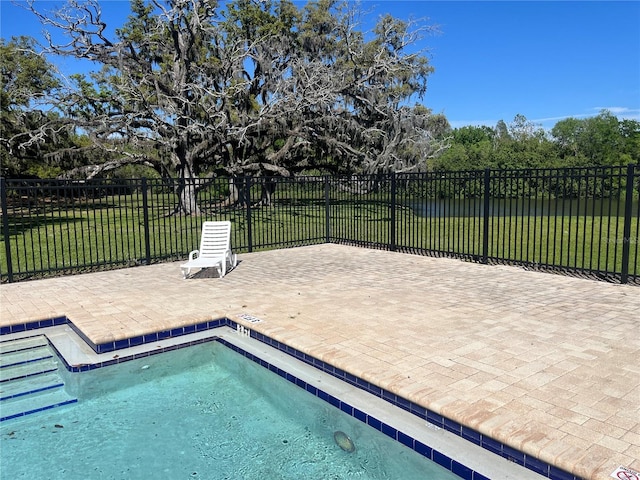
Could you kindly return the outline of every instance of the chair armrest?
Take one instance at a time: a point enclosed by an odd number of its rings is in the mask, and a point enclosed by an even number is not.
[[[189,261],[193,260],[198,256],[199,252],[199,250],[194,250],[190,252],[189,257]]]

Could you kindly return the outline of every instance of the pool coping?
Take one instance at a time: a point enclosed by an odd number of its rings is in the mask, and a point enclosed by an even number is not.
[[[297,379],[283,370],[268,364],[264,365],[260,358],[237,347],[223,339],[210,333],[221,327],[227,327],[236,331],[239,335],[254,339],[294,358],[320,371],[383,400],[392,405],[426,422],[434,427],[450,433],[541,476],[555,480],[582,480],[582,478],[529,455],[406,399],[332,365],[240,324],[227,317],[219,318],[184,326],[100,344],[94,344],[66,315],[52,318],[7,326],[0,328],[0,342],[4,335],[23,333],[54,327],[68,327],[98,356],[103,357],[108,354],[128,349],[140,348],[138,352],[122,356],[116,354],[106,359],[69,364],[54,343],[50,342],[70,372],[79,373],[202,343],[210,341],[219,341],[291,382],[297,384]],[[465,479],[484,480],[488,477],[469,469],[459,462],[421,443],[412,447],[408,436],[373,417],[365,416],[356,413],[357,409],[348,404],[344,405],[339,399],[317,388],[298,385],[331,404],[354,417],[393,438]],[[153,343],[172,340],[172,345],[156,347],[152,350],[143,348]],[[184,342],[177,340],[199,333],[204,336]]]

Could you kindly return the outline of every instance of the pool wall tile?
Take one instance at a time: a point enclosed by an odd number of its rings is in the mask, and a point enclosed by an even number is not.
[[[158,340],[162,340],[165,339],[170,338],[170,333],[167,331],[160,331],[162,332],[157,332],[157,334]]]
[[[525,454],[506,445],[502,445],[502,453],[504,457],[511,461],[523,466],[525,465]]]
[[[381,432],[395,440],[399,439],[398,438],[398,430],[391,426],[383,422],[381,424]]]
[[[478,432],[472,429],[463,426],[462,429],[462,437],[469,441],[477,445],[481,445],[481,434]]]
[[[432,411],[428,410],[426,412],[426,420],[431,423],[441,428],[444,428],[444,417]]]
[[[143,343],[151,343],[157,341],[158,341],[158,334],[156,333],[152,333],[154,334],[148,334],[143,336]]]
[[[364,423],[366,423],[367,415],[366,413],[356,408],[354,408],[354,415],[353,413],[354,418],[355,418]]]
[[[67,316],[57,316],[35,321],[32,321],[20,324],[11,325],[0,328],[0,335],[4,335],[38,329],[53,326],[63,325],[69,323]]]
[[[172,337],[181,336],[183,333],[183,329],[181,328],[170,329],[170,336]]]
[[[330,395],[329,398],[329,403],[335,407],[338,408],[340,408],[341,402],[338,398]]]
[[[4,326],[0,327],[0,335],[7,335],[11,333],[11,326]]]
[[[382,422],[373,416],[367,415],[367,424],[376,430],[381,431]]]
[[[421,418],[426,420],[427,414],[427,409],[419,405],[412,403],[411,402],[410,409],[410,413],[411,413]]]
[[[340,410],[344,412],[350,416],[354,416],[354,407],[349,404],[345,402],[341,402],[340,405]]]
[[[473,480],[491,480],[491,479],[477,472],[474,472],[473,476]]]
[[[368,391],[373,394],[379,397],[382,397],[382,389],[379,387],[374,385],[367,382],[368,384]]]
[[[481,446],[486,449],[490,450],[490,451],[499,455],[502,455],[502,448],[503,444],[484,435],[482,435],[481,440]]]
[[[458,423],[447,418],[444,418],[444,428],[448,431],[454,433],[459,436],[462,436],[462,425]]]
[[[323,371],[366,391],[438,427],[453,433],[502,457],[518,463],[533,471],[553,480],[583,480],[578,477],[542,461],[526,455],[491,438],[390,392],[378,386],[269,337],[245,327],[228,318],[215,319],[186,326],[116,341],[96,345],[65,316],[60,316],[32,322],[8,326],[0,328],[0,335],[22,332],[52,326],[68,324],[96,353],[106,353],[169,338],[226,326],[236,330],[240,327],[246,329],[250,337],[273,347]],[[68,365],[57,351],[67,370],[74,372],[83,372],[98,368],[210,341],[217,341],[257,363],[338,408],[344,412],[393,438],[427,458],[435,461],[462,478],[476,480],[490,480],[483,475],[474,471],[450,458],[358,409],[287,373],[217,337],[211,337],[162,348],[139,355],[115,358],[98,364],[84,365]]]
[[[414,448],[416,452],[420,454],[429,459],[432,459],[433,454],[433,450],[432,448],[417,440],[415,440],[414,443]]]
[[[549,476],[550,466],[546,463],[528,455],[524,459],[524,465],[528,468],[540,474],[545,476]]]
[[[410,436],[400,431],[398,431],[398,436],[397,440],[401,443],[409,448],[414,449],[415,449],[415,443],[414,439]]]
[[[452,472],[452,466],[453,460],[449,457],[434,449],[432,455],[432,459],[434,462]]]
[[[411,402],[410,401],[399,396],[396,396],[396,399],[397,405],[407,411],[411,411]]]
[[[460,477],[465,480],[474,480],[474,471],[462,464],[454,460],[452,462],[451,471]]]
[[[397,396],[386,390],[383,390],[382,393],[381,397],[385,400],[391,403],[397,403]]]

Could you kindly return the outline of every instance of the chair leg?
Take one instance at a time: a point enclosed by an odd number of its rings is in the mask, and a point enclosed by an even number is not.
[[[237,264],[237,255],[233,253],[229,250],[226,255],[225,261],[229,262],[230,269],[236,268]]]
[[[190,268],[182,268],[181,271],[182,271],[183,279],[186,279],[187,277],[190,273]]]

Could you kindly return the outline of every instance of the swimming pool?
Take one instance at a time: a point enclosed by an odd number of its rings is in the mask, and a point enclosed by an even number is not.
[[[78,404],[11,421],[1,427],[2,450],[0,455],[3,478],[87,479],[164,478],[256,479],[299,478],[311,479],[352,478],[454,479],[458,477],[280,377],[217,342],[198,345],[69,376],[68,388],[80,399]],[[333,439],[336,431],[346,432],[357,448],[352,453],[342,450]]]
[[[229,365],[260,365],[259,370],[276,372],[266,384],[271,384],[277,377],[301,396],[302,402],[310,396],[332,412],[357,423],[353,428],[358,432],[363,429],[383,438],[399,450],[398,458],[403,458],[409,451],[422,461],[425,456],[464,478],[473,480],[500,479],[539,479],[543,477],[513,461],[496,454],[486,447],[482,448],[460,435],[449,431],[450,425],[437,426],[438,418],[426,419],[423,411],[409,412],[404,401],[395,400],[354,378],[330,366],[257,333],[235,324],[215,320],[197,329],[197,333],[189,334],[171,331],[178,336],[158,334],[158,338],[140,342],[133,338],[130,347],[121,347],[116,352],[107,345],[105,353],[97,354],[95,345],[89,346],[69,321],[56,326],[35,326],[37,334],[45,334],[53,346],[61,352],[70,370],[84,372],[98,366],[119,364],[117,368],[100,368],[88,375],[66,372],[68,389],[81,398],[81,406],[94,399],[109,397],[112,401],[85,418],[84,426],[78,431],[91,433],[86,425],[93,425],[93,436],[114,443],[113,453],[106,454],[101,441],[88,440],[87,445],[93,445],[90,451],[100,453],[112,462],[106,465],[127,465],[127,470],[110,476],[106,473],[92,474],[90,478],[139,478],[140,470],[133,475],[122,451],[148,442],[144,434],[136,436],[133,426],[138,423],[121,418],[136,401],[127,400],[118,403],[117,396],[110,397],[113,391],[127,391],[148,383],[163,383],[165,378],[176,376],[176,363],[166,354],[157,353],[215,340],[240,353],[253,362],[235,361]],[[156,435],[163,441],[177,435],[182,424],[174,428],[171,422],[177,417],[182,418],[187,410],[168,408],[178,397],[142,394],[142,398],[155,400],[139,402],[142,409],[135,419],[150,418]],[[51,448],[53,437],[31,450],[19,449],[23,459],[26,451],[29,457],[56,452],[60,447],[73,457],[74,445],[60,444]],[[39,413],[37,419],[51,418],[50,425],[36,425],[54,433],[69,432],[62,422],[53,423],[60,409],[47,413]],[[1,422],[0,439],[4,445],[14,440],[26,441],[16,436],[17,430]],[[212,361],[209,355],[197,355],[185,364],[197,370]],[[33,330],[28,328],[4,337],[2,341],[34,335]],[[233,451],[247,462],[253,461],[237,443]],[[382,453],[383,464],[391,461],[384,457],[393,449],[385,447],[371,449]],[[186,377],[192,368],[177,367],[177,376]],[[13,425],[26,425],[37,417],[25,417]],[[278,387],[276,398],[290,396],[287,390]],[[205,385],[218,385],[215,377],[208,375]],[[403,459],[402,476],[384,478],[407,478],[406,463]],[[252,407],[243,412],[243,421],[256,410]],[[219,476],[215,472],[203,478],[238,478]],[[190,432],[197,432],[197,425],[182,436],[188,440]],[[82,443],[77,450],[87,455],[86,445]],[[438,478],[422,471],[420,478]],[[138,363],[125,361],[134,357],[143,357]],[[68,412],[75,412],[75,407],[66,410],[62,418],[67,419]],[[64,471],[64,478],[76,478],[69,471]],[[335,448],[334,430],[329,443]],[[356,448],[357,453],[362,439],[357,437]],[[164,398],[164,403],[157,404],[155,398]],[[368,478],[358,469],[359,478]],[[289,445],[289,438],[284,438],[283,445]],[[197,350],[183,349],[183,354]],[[222,429],[222,438],[228,438]],[[47,478],[54,478],[47,471]],[[161,471],[158,478],[165,478]],[[118,374],[124,370],[128,375]],[[288,406],[287,411],[296,411]],[[143,464],[150,459],[141,459]],[[149,477],[148,471],[142,478]]]

